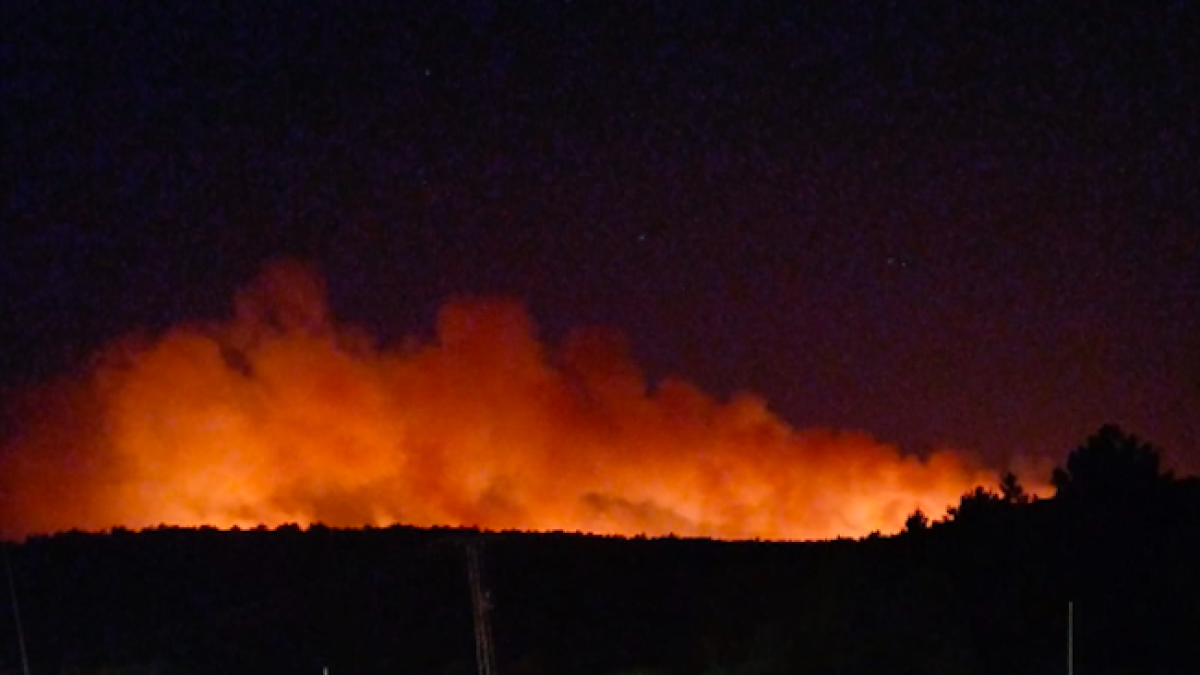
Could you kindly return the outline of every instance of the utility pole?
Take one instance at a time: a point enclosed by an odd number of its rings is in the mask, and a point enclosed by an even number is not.
[[[1073,601],[1068,601],[1068,675],[1073,675]]]
[[[473,539],[465,542],[469,581],[471,589],[478,675],[497,675],[489,616],[491,606],[483,586],[480,567],[480,556],[477,542]]]
[[[23,675],[30,675],[27,653],[19,607],[14,576],[8,549],[8,544],[3,544],[5,564],[12,608],[17,637]]]

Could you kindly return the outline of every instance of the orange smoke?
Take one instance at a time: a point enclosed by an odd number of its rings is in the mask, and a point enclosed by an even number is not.
[[[319,277],[297,262],[274,263],[236,299],[234,318],[219,325],[178,327],[157,338],[130,339],[106,349],[86,379],[45,384],[11,406],[12,426],[0,455],[0,532],[9,537],[73,528],[142,527],[164,524],[220,526],[319,522],[339,526],[407,524],[733,538],[816,539],[896,530],[915,507],[936,515],[977,483],[994,484],[995,475],[946,450],[921,461],[862,433],[793,429],[771,413],[760,398],[744,393],[722,403],[677,378],[648,385],[620,338],[600,331],[576,332],[555,348],[541,344],[526,310],[512,300],[451,301],[439,313],[436,339],[380,350],[364,334],[331,321]]]

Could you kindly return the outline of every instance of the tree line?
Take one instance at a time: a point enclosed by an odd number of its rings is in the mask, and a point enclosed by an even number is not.
[[[1158,448],[1114,426],[1104,426],[1072,452],[1053,473],[1054,496],[1032,499],[1012,473],[993,488],[973,489],[936,521],[916,511],[898,535],[808,543],[750,542],[604,537],[565,533],[487,533],[469,529],[283,527],[236,531],[163,527],[138,532],[68,533],[35,537],[9,550],[32,672],[89,673],[322,673],[475,673],[474,626],[464,541],[476,543],[498,670],[506,675],[726,675],[902,673],[1062,673],[1067,666],[1068,604],[1074,607],[1074,665],[1080,673],[1175,675],[1194,672],[1200,660],[1200,483],[1165,471]],[[0,611],[0,672],[20,672],[13,612]]]

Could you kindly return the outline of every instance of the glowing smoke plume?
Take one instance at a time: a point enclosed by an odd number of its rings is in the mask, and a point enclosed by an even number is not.
[[[724,403],[675,378],[649,386],[618,337],[599,331],[576,332],[555,348],[542,345],[524,308],[507,300],[452,301],[439,312],[436,340],[380,350],[356,331],[330,320],[320,278],[296,261],[273,264],[236,299],[234,318],[220,325],[179,327],[153,339],[133,339],[108,347],[85,380],[48,383],[13,403],[0,464],[0,532],[9,537],[72,528],[143,527],[161,523],[220,526],[319,522],[341,526],[395,523],[600,532],[807,539],[895,530],[916,506],[936,515],[975,484],[993,484],[995,475],[946,450],[921,461],[860,433],[793,429],[769,412],[761,399],[743,393]]]

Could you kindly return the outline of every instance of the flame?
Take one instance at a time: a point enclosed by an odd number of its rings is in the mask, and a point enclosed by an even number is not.
[[[648,384],[619,335],[599,330],[576,331],[555,347],[543,345],[522,305],[505,299],[457,300],[442,307],[433,340],[410,339],[398,348],[379,348],[361,331],[334,323],[327,310],[323,282],[312,269],[294,260],[273,263],[235,299],[234,316],[222,324],[181,326],[154,338],[129,338],[106,348],[86,377],[44,384],[11,405],[12,428],[0,454],[0,532],[9,537],[73,528],[142,527],[167,524],[231,526],[316,522],[339,526],[394,523],[731,538],[820,539],[896,530],[914,507],[938,514],[974,485],[994,482],[996,474],[947,449],[920,460],[863,433],[791,428],[752,393],[721,402],[678,378]]]

